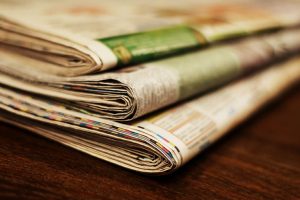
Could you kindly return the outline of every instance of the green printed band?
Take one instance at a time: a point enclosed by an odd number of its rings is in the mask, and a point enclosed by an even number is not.
[[[219,86],[239,76],[242,72],[239,61],[237,57],[233,52],[232,48],[213,48],[213,49],[191,53],[176,57],[174,57],[156,62],[156,65],[172,70],[178,74],[180,78],[179,82],[180,92],[180,100],[185,99],[194,95],[198,94],[214,87]]]
[[[206,40],[204,38],[200,33],[189,27],[185,26],[177,26],[168,28],[151,31],[137,33],[106,38],[98,39],[110,48],[118,58],[118,66],[141,63],[144,62],[149,61],[169,55],[186,51],[187,50],[202,46],[206,44]]]

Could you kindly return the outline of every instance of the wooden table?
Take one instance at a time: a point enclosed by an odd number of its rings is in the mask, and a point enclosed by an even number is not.
[[[300,199],[300,85],[288,92],[281,98],[274,102],[242,125],[238,127],[220,141],[173,174],[165,177],[151,177],[142,175],[89,156],[38,136],[30,132],[0,122],[0,199],[16,198],[39,199],[145,199],[257,199]]]

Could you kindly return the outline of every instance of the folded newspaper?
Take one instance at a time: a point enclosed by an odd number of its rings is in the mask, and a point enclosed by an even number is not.
[[[0,119],[18,126],[23,127],[46,137],[96,157],[136,171],[153,174],[163,174],[172,172],[185,163],[249,116],[260,107],[281,93],[288,87],[300,79],[300,57],[274,66],[262,72],[229,85],[221,89],[178,105],[126,125],[119,123],[67,109],[67,105],[51,100],[46,100],[29,94],[3,87],[0,91]]]
[[[262,106],[280,94],[286,89],[300,80],[300,21],[299,4],[294,1],[281,2],[275,0],[271,5],[256,1],[246,1],[238,0],[222,3],[216,1],[202,2],[191,0],[175,4],[166,0],[154,3],[134,1],[127,5],[120,1],[105,2],[88,0],[84,1],[45,1],[30,0],[26,1],[0,1],[0,120],[28,129],[43,136],[91,155],[133,170],[150,174],[166,174],[174,171],[251,115]]]
[[[300,50],[300,29],[282,31],[275,33],[230,43],[219,46],[158,61],[126,68],[116,71],[101,74],[71,77],[64,77],[47,74],[48,65],[42,61],[10,52],[6,49],[0,49],[0,53],[2,60],[0,60],[0,84],[6,85],[30,92],[58,99],[62,102],[68,102],[68,108],[76,109],[94,116],[119,121],[128,121],[144,115],[196,95],[209,89],[220,86],[251,71],[264,67],[269,63],[281,58],[286,57]]]
[[[104,70],[119,66],[135,64],[206,46],[215,42],[248,35],[255,33],[296,26],[300,24],[300,2],[289,0],[283,2],[278,0],[271,3],[255,0],[237,0],[221,3],[215,0],[203,1],[191,0],[180,2],[166,1],[132,1],[124,6],[124,1],[78,0],[68,0],[64,1],[58,0],[46,1],[30,0],[24,1],[0,1],[0,43],[7,45],[22,53],[57,65],[48,66],[47,71],[56,75],[73,76]]]

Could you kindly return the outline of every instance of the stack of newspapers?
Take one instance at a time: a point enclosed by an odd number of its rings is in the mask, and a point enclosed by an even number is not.
[[[160,175],[170,173],[176,170],[247,118],[264,105],[300,80],[300,2],[291,0],[283,1],[234,0],[226,1],[209,0],[205,1],[190,0],[182,1],[162,0],[158,1],[84,0],[54,0],[50,1],[28,0],[1,0],[0,8],[0,120],[29,130],[40,135],[93,156],[139,172]]]

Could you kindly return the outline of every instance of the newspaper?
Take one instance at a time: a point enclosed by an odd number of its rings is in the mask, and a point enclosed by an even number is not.
[[[5,121],[30,130],[48,138],[96,157],[139,172],[151,174],[161,175],[173,172],[222,136],[247,118],[262,106],[280,94],[289,87],[300,80],[300,57],[296,57],[288,61],[273,66],[261,72],[232,83],[222,88],[202,96],[193,99],[130,123],[119,123],[86,114],[68,109],[68,105],[51,99],[45,100],[39,96],[14,90],[8,87],[0,86],[0,120]]]
[[[215,42],[281,28],[293,27],[300,24],[299,2],[293,1],[275,1],[271,4],[260,1],[238,0],[224,2],[216,1],[202,1],[192,0],[181,2],[165,1],[143,1],[131,0],[129,4],[124,5],[123,1],[68,0],[64,1],[59,0],[47,1],[30,0],[26,1],[19,0],[13,1],[3,0],[0,4],[0,43],[6,48],[12,48],[17,52],[52,63],[57,65],[48,65],[47,72],[62,76],[75,76],[90,73],[94,73],[116,67],[140,63],[206,46]]]
[[[57,99],[60,102],[68,104],[68,108],[89,114],[94,116],[117,121],[129,121],[178,102],[192,97],[198,94],[225,84],[241,76],[264,67],[271,63],[288,56],[294,53],[298,53],[300,49],[300,29],[293,29],[242,40],[191,53],[162,60],[138,65],[107,73],[74,77],[63,77],[47,74],[48,66],[53,64],[47,63],[11,52],[6,49],[0,49],[1,60],[0,61],[0,84],[25,91]]]

